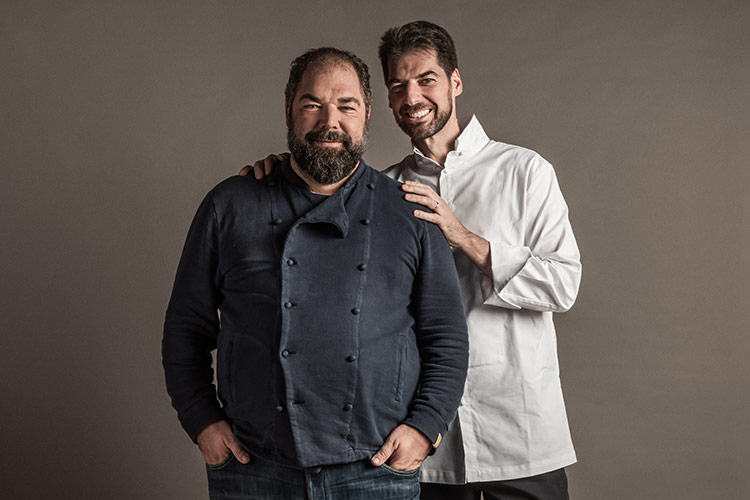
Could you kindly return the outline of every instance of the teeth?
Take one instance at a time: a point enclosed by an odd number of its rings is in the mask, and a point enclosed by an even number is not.
[[[422,110],[415,113],[407,113],[407,116],[414,119],[418,119],[423,117],[427,115],[430,111],[429,109],[424,109],[426,110]]]

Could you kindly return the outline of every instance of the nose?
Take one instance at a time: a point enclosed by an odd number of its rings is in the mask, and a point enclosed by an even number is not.
[[[409,81],[407,84],[405,91],[405,103],[410,106],[411,106],[421,101],[421,96],[418,85],[414,82]]]
[[[338,129],[339,121],[339,110],[335,104],[330,104],[322,106],[321,110],[322,110],[319,121],[319,124],[326,127],[330,129]]]

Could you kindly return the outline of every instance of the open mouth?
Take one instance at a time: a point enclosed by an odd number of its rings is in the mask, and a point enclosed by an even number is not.
[[[410,121],[414,121],[414,122],[422,120],[432,112],[432,108],[423,108],[418,110],[410,112],[405,112],[401,114]]]
[[[335,141],[319,140],[318,141],[314,141],[316,144],[322,147],[328,147],[341,146],[343,142],[339,141]]]

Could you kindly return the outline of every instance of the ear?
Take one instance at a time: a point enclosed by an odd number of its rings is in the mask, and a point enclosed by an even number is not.
[[[290,116],[291,111],[291,107],[289,102],[285,100],[285,114],[286,126],[289,127],[291,123]]]
[[[458,68],[456,68],[453,72],[451,76],[451,81],[453,88],[453,95],[456,96],[461,95],[463,89],[462,80]]]

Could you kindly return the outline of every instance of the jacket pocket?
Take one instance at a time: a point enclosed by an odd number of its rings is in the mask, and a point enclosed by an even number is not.
[[[395,390],[395,401],[399,403],[402,399],[406,364],[408,360],[408,343],[406,340],[406,336],[403,332],[398,335],[397,345],[398,359],[398,366]]]
[[[226,403],[230,403],[235,401],[234,387],[232,379],[231,363],[234,347],[234,339],[229,336],[225,345],[221,346],[217,352],[217,378],[220,397]]]
[[[469,352],[469,367],[475,367],[489,365],[494,365],[505,362],[505,343],[514,341],[509,330],[514,326],[512,313],[496,306],[486,306],[476,309],[467,315],[467,326],[471,332]],[[524,311],[512,311],[520,317]]]

